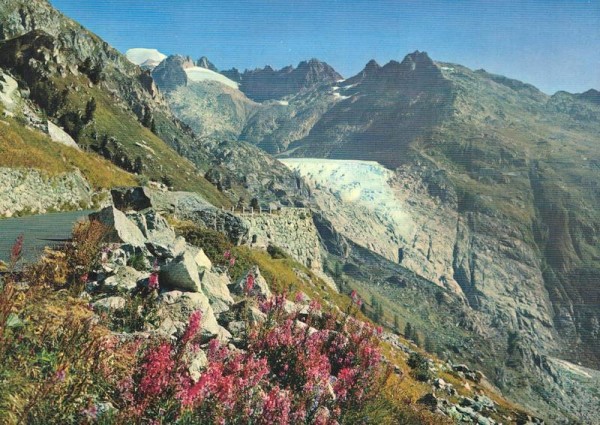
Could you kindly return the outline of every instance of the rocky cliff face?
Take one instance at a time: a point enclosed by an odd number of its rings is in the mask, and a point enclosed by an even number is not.
[[[206,56],[202,56],[196,63],[196,66],[208,69],[215,72],[219,72],[216,66],[211,62],[209,60]]]
[[[153,69],[152,75],[156,83],[163,91],[168,92],[183,86],[184,88],[188,83],[188,78],[185,69],[195,66],[194,65],[190,58],[188,58],[181,56],[169,56]]]
[[[407,56],[401,63],[393,61],[382,67],[371,61],[359,75],[338,84],[335,91],[341,101],[327,111],[313,126],[307,136],[290,144],[291,155],[296,157],[313,156],[341,159],[351,159],[374,160],[390,167],[398,166],[404,159],[402,154],[413,142],[426,136],[429,130],[440,123],[450,113],[453,96],[450,83],[442,74],[440,70],[425,53],[416,52]]]

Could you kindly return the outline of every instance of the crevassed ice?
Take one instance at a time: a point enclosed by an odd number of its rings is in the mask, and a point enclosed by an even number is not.
[[[279,160],[292,170],[297,172],[315,186],[327,189],[345,203],[352,203],[361,208],[372,211],[392,225],[394,229],[406,238],[410,237],[414,229],[414,223],[408,212],[404,211],[403,204],[396,196],[390,182],[394,176],[393,172],[374,161],[348,160],[335,160],[316,158],[288,158]]]

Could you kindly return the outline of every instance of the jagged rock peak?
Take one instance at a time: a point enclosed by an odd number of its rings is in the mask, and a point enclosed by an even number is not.
[[[326,63],[314,58],[308,61],[301,61],[295,71],[304,73],[306,81],[311,83],[315,82],[326,81],[334,82],[342,79],[343,77],[332,67]]]
[[[600,106],[600,91],[593,89],[591,89],[583,93],[577,95],[578,98],[595,104]]]
[[[202,56],[196,63],[196,66],[211,70],[211,71],[218,72],[218,70],[216,66],[211,62],[209,60],[206,56]]]
[[[158,86],[161,90],[167,91],[174,90],[178,87],[187,85],[188,79],[185,69],[190,68],[195,66],[191,58],[178,55],[171,55],[164,60],[152,71],[152,75]]]
[[[373,59],[371,59],[366,65],[364,69],[365,72],[368,72],[373,70],[377,70],[381,68],[381,67],[378,63],[378,62]]]
[[[354,76],[345,81],[345,84],[350,85],[357,84],[365,80],[375,76],[379,73],[381,67],[373,58],[365,65],[364,69]]]
[[[423,71],[437,69],[437,67],[433,61],[426,52],[420,52],[418,50],[405,56],[401,63],[393,60],[384,66],[381,70],[387,73],[400,73],[421,72]]]
[[[408,64],[423,65],[427,66],[434,65],[433,61],[426,52],[422,52],[417,50],[412,53],[406,55],[401,64]]]
[[[243,74],[236,68],[234,67],[233,69],[221,71],[221,74],[225,76],[231,80],[237,82],[237,83],[241,83]]]

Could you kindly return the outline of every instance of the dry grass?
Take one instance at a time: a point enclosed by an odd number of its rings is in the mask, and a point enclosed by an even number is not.
[[[129,186],[137,184],[134,176],[120,169],[96,155],[80,151],[51,141],[48,136],[40,132],[26,128],[20,124],[17,120],[8,118],[0,122],[0,167],[34,169],[41,170],[53,176],[79,169],[93,187],[97,189],[119,186]]]

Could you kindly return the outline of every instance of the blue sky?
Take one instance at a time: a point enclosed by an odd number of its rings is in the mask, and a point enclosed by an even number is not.
[[[480,0],[476,1],[384,0],[171,0],[50,0],[55,7],[93,31],[123,52],[132,47],[156,48],[167,54],[181,53],[197,58],[205,54],[220,70],[235,67],[241,69],[261,67],[268,64],[277,68],[315,57],[329,63],[346,77],[357,74],[372,57],[382,64],[392,59],[401,60],[406,54],[415,50],[427,51],[434,60],[459,63],[474,69],[481,68],[531,83],[548,93],[563,90],[581,92],[593,87],[600,90],[600,0],[545,1],[539,0]]]

